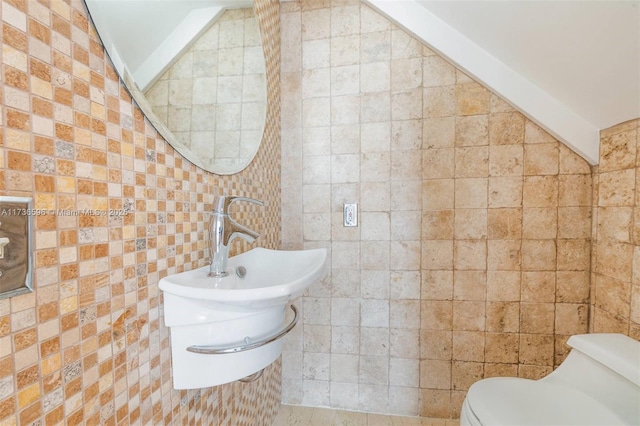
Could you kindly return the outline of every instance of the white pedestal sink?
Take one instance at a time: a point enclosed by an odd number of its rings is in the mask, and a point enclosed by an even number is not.
[[[292,322],[283,327],[287,306],[310,286],[325,275],[326,249],[285,251],[257,248],[230,258],[228,264],[229,275],[221,278],[208,277],[209,266],[162,278],[158,286],[164,291],[164,319],[171,332],[174,389],[195,389],[219,385],[237,380],[258,372],[276,360],[281,353],[282,345],[280,338],[293,328],[298,316],[295,307],[290,305],[295,314]]]

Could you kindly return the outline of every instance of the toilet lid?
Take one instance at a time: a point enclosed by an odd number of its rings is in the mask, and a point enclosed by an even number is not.
[[[605,406],[588,396],[572,388],[558,384],[515,378],[493,378],[480,381],[471,386],[467,395],[468,404],[477,418],[485,425],[586,425],[624,425],[623,421]]]

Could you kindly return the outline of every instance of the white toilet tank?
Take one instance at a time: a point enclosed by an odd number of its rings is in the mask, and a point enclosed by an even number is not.
[[[592,334],[575,335],[569,338],[567,344],[573,348],[565,361],[552,373],[541,380],[573,387],[611,408],[624,420],[636,425],[640,424],[640,342],[621,334],[596,333]]]
[[[460,425],[493,425],[497,424],[522,425],[599,425],[640,425],[640,342],[621,334],[586,334],[572,336],[567,343],[572,349],[565,361],[551,374],[537,381],[517,378],[494,378],[481,380],[470,388],[462,408]]]

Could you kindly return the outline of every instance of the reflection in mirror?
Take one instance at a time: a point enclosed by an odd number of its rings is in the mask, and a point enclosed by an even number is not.
[[[259,147],[264,129],[267,102],[265,66],[259,27],[252,8],[224,9],[230,4],[237,5],[247,2],[215,0],[145,0],[141,1],[119,0],[86,0],[87,6],[99,34],[113,62],[136,101],[152,124],[173,147],[196,165],[217,174],[231,174],[241,171],[251,162]]]
[[[266,90],[265,67],[257,21],[253,17],[252,9],[226,10],[219,20],[213,25],[156,81],[145,90],[145,94],[156,116],[165,123],[174,136],[197,155],[207,168],[224,171],[237,170],[250,161],[261,139],[266,109]]]

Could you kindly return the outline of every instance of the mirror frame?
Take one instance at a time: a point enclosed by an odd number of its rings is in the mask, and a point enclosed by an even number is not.
[[[266,110],[262,125],[262,134],[259,142],[245,164],[235,169],[227,170],[217,170],[213,167],[207,167],[193,150],[181,142],[157,115],[145,95],[136,82],[126,66],[122,63],[122,73],[117,67],[110,49],[105,45],[103,37],[95,24],[93,16],[87,2],[82,0],[91,24],[101,44],[115,71],[119,76],[123,85],[129,93],[146,118],[164,140],[186,159],[197,167],[208,172],[218,175],[233,175],[241,172],[252,164],[265,138],[265,132],[269,115],[272,108],[269,92],[270,69],[266,64],[268,59],[265,38],[264,22],[258,15],[259,11],[254,0],[251,1],[255,18],[259,27],[263,57],[265,62],[266,82],[265,91],[267,95],[265,101]],[[221,0],[220,5],[226,10],[232,9],[227,4],[231,2]],[[194,43],[189,43],[178,56],[185,52]],[[176,61],[173,61],[163,72],[167,70]],[[215,24],[217,20],[210,23],[208,27]]]

